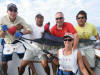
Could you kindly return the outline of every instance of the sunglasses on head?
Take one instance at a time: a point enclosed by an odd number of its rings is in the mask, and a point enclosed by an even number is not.
[[[69,41],[69,42],[73,40],[74,39],[64,39],[64,41]]]
[[[77,19],[84,19],[86,17],[84,16],[82,17],[77,17]]]
[[[56,20],[60,20],[64,18],[63,17],[60,17],[56,18]]]

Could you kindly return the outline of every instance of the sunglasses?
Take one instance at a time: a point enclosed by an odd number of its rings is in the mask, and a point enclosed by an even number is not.
[[[10,12],[17,12],[17,9],[9,9]]]
[[[82,17],[77,17],[77,19],[84,19],[86,17],[84,16]]]
[[[73,40],[74,39],[64,39],[64,41],[69,41],[69,42]]]
[[[60,17],[56,18],[56,20],[60,20],[64,18],[63,17]]]

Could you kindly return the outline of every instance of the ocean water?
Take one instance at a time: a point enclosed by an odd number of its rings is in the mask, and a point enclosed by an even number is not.
[[[100,27],[97,27],[98,32],[100,35]]]

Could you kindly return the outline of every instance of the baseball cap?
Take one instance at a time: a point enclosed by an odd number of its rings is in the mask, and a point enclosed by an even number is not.
[[[64,37],[64,39],[68,37],[72,38],[73,40],[74,38],[73,34],[65,34]]]
[[[15,4],[11,3],[7,5],[7,10],[12,11],[18,12],[17,11],[17,6]]]

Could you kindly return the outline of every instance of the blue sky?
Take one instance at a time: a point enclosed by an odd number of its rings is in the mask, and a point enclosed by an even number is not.
[[[45,23],[49,21],[50,21],[51,25],[51,28],[55,23],[55,13],[59,11],[63,12],[65,17],[65,21],[70,22],[71,22],[75,27],[77,23],[75,18],[77,13],[81,10],[85,10],[87,13],[88,19],[87,21],[95,25],[95,26],[99,26],[100,28],[100,0],[0,0],[0,18],[5,15],[6,15],[6,10],[7,4],[11,3],[15,3],[16,4],[18,8],[18,12],[19,12],[18,14],[25,19],[27,23],[33,25],[31,24],[35,24],[35,15],[39,13],[40,13],[45,17],[44,22]]]

